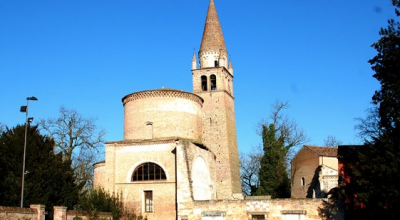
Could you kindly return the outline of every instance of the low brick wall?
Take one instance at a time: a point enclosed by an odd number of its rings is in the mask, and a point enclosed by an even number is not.
[[[55,206],[54,209],[54,220],[72,220],[77,217],[78,217],[83,220],[88,220],[90,219],[90,215],[88,212],[71,210],[69,211],[67,211],[67,207],[61,206]],[[104,212],[100,212],[96,214],[98,218],[111,220],[113,218],[112,217],[111,213]]]
[[[314,220],[319,220],[323,218],[319,214],[319,209],[323,204],[323,199],[264,199],[250,198],[252,199],[236,200],[201,201],[195,201],[192,206],[186,206],[187,208],[180,208],[178,219],[183,220],[187,219],[194,220],[200,220],[205,216],[223,216],[227,219],[238,220],[251,220],[253,215],[264,215],[265,218],[269,220],[280,220],[285,219],[286,216],[291,215],[297,215],[302,216],[301,219]]]
[[[72,210],[68,211],[67,212],[67,220],[72,220],[76,217],[80,217],[83,220],[87,220],[91,219],[88,217],[90,216],[88,212]],[[99,212],[98,214],[97,212],[97,217],[100,219],[112,219],[112,214],[107,212]]]
[[[44,219],[45,211],[45,206],[43,205],[31,205],[30,208],[10,207],[8,207],[0,206],[0,220],[6,220],[23,219],[38,220],[42,220]]]
[[[19,219],[24,220],[22,219],[39,220],[44,220],[45,216],[45,205],[30,205],[30,208],[8,207],[0,206],[0,220],[14,220]],[[67,212],[67,207],[61,206],[54,206],[54,220],[73,220],[76,216],[83,220],[90,220],[90,215],[88,212],[71,210]],[[111,213],[105,212],[100,212],[96,214],[98,218],[103,219],[111,220],[112,218]]]

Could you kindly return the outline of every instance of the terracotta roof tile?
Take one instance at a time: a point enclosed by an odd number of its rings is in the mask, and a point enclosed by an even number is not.
[[[312,151],[318,155],[321,156],[326,156],[337,157],[337,153],[338,149],[337,147],[327,147],[315,146],[305,145],[304,147]]]
[[[204,28],[202,40],[200,48],[200,52],[212,51],[217,52],[223,51],[226,52],[226,48],[223,36],[222,31],[214,2],[213,0],[210,0],[210,2],[207,14],[206,21]]]

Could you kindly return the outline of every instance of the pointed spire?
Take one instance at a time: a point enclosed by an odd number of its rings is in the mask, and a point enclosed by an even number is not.
[[[228,68],[229,72],[233,75],[233,67],[232,62],[233,61],[229,60],[229,64]]]
[[[192,69],[197,69],[197,61],[196,57],[195,52],[193,52],[192,65]]]
[[[205,24],[204,29],[202,40],[199,53],[203,52],[212,51],[217,52],[222,51],[226,53],[226,48],[223,36],[221,27],[219,21],[215,5],[213,0],[210,0]]]

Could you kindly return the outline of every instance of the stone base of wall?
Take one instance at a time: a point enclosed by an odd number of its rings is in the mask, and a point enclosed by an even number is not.
[[[30,208],[10,207],[8,207],[0,206],[0,220],[5,220],[24,219],[39,220],[43,220],[45,215],[45,206],[43,205],[30,205]]]
[[[298,216],[298,219],[317,220],[323,219],[319,212],[323,205],[323,199],[267,199],[254,197],[250,199],[238,200],[199,201],[195,201],[192,205],[182,205],[182,207],[191,207],[189,208],[180,208],[178,218],[180,220],[200,220],[209,217],[218,216],[223,217],[220,219],[245,220],[251,220],[253,216],[257,215],[258,216],[262,215],[269,220],[277,220],[290,219],[294,216]]]
[[[30,208],[10,207],[6,207],[0,206],[0,220],[12,220],[21,219],[40,220],[44,220],[46,214],[44,205],[31,205]],[[70,210],[72,211],[67,211],[67,207],[61,206],[54,206],[54,220],[73,220],[76,216],[83,220],[87,220],[90,219],[90,215],[88,212],[78,211]],[[100,212],[96,214],[98,218],[109,220],[113,219],[111,213],[105,212]]]

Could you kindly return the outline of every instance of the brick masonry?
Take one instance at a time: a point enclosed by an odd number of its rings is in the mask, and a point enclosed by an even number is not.
[[[324,148],[328,148],[329,147],[304,146],[295,156],[292,160],[291,165],[291,174],[292,178],[291,193],[291,198],[307,198],[318,197],[319,192],[318,190],[330,191],[328,190],[336,186],[337,186],[338,162],[336,154],[328,153],[328,154],[323,152]],[[314,189],[313,184],[315,184],[315,181],[320,181],[322,188]],[[334,152],[336,148],[330,148],[328,150]],[[319,150],[317,151],[313,151],[314,148]],[[301,182],[304,180],[304,183]]]
[[[283,215],[300,215],[309,219],[319,219],[315,213],[322,200],[275,200],[255,198],[244,200],[241,191],[236,129],[233,84],[233,69],[230,61],[228,66],[228,55],[215,7],[214,1],[210,0],[199,56],[199,70],[197,66],[195,56],[192,60],[193,93],[169,89],[149,90],[129,94],[122,99],[124,107],[124,141],[106,142],[105,161],[95,165],[94,185],[124,196],[124,202],[130,204],[136,211],[149,219],[200,219],[204,217],[221,215],[226,219],[250,219],[253,214],[265,215],[270,219],[281,219]],[[148,181],[132,181],[132,174],[139,165],[146,162],[152,162],[162,167],[166,174],[166,180]],[[144,193],[147,189],[153,192],[154,212],[144,213]],[[202,78],[207,80],[206,87]]]
[[[239,220],[251,220],[252,215],[263,215],[270,220],[279,220],[284,219],[285,215],[294,214],[298,216],[298,219],[303,216],[303,219],[314,220],[321,219],[317,208],[322,206],[324,200],[320,199],[253,199],[249,200],[245,199],[246,200],[228,200],[206,201],[198,201],[193,203],[193,206],[179,210],[179,215],[178,219],[182,220],[186,219],[197,220],[201,220],[203,216],[214,213],[218,213],[226,217],[224,219]]]

